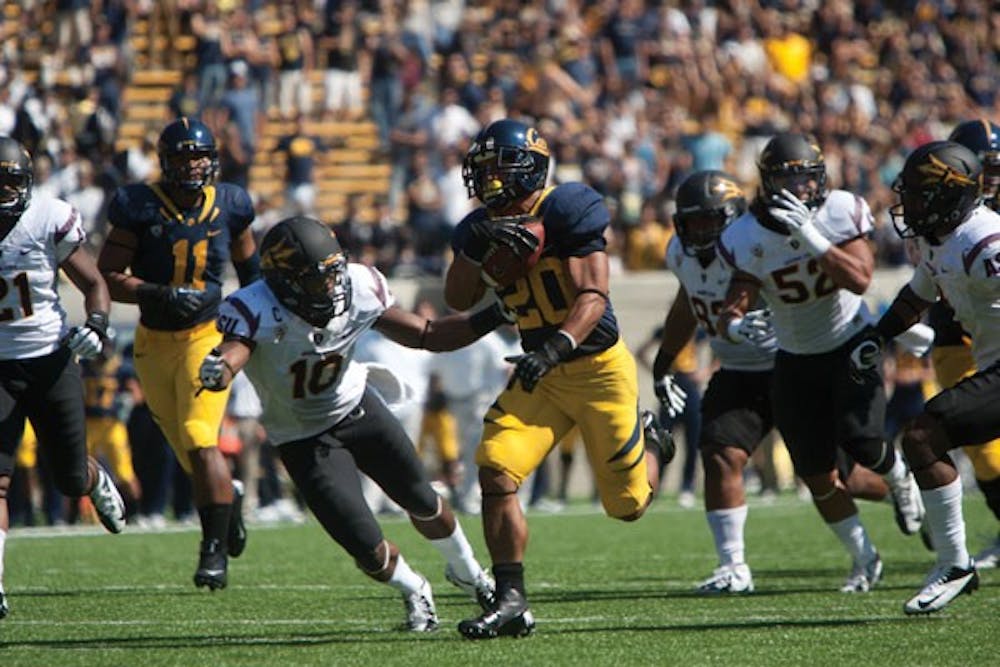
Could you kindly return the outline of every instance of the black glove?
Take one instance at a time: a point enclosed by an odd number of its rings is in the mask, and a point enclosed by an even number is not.
[[[492,229],[493,224],[489,220],[484,218],[473,222],[469,225],[468,235],[462,250],[462,254],[471,261],[477,264],[481,264],[485,255],[493,242]]]
[[[505,357],[506,361],[516,365],[509,386],[519,379],[525,391],[531,393],[541,378],[545,375],[555,366],[568,358],[575,348],[569,337],[560,332],[552,336],[537,350],[524,354]]]
[[[881,335],[872,328],[868,335],[853,348],[850,354],[850,376],[853,381],[859,384],[865,384],[874,378],[878,377],[881,363],[884,341]]]
[[[496,301],[492,305],[477,312],[469,318],[469,325],[476,334],[480,336],[484,335],[494,330],[498,327],[505,324],[512,325],[516,324],[516,314],[512,311],[508,310],[502,302]]]
[[[493,226],[492,234],[494,242],[508,246],[522,261],[532,255],[538,249],[539,239],[535,235],[521,224],[510,222]]]
[[[171,286],[152,283],[145,283],[137,288],[137,297],[141,307],[157,306],[165,308],[168,313],[180,319],[188,319],[208,303],[210,296],[208,291],[180,286]]]

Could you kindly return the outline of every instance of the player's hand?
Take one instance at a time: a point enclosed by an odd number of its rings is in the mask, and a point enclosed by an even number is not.
[[[883,342],[880,336],[875,334],[864,339],[853,348],[850,354],[850,376],[853,381],[859,384],[865,384],[873,378],[878,376],[879,368],[881,363]]]
[[[516,364],[508,388],[513,386],[514,382],[519,381],[524,390],[530,393],[544,376],[571,354],[574,348],[569,337],[561,333],[557,333],[550,338],[538,349],[525,354],[505,357],[506,362]]]
[[[753,345],[760,347],[765,346],[773,340],[775,335],[771,318],[772,314],[770,309],[761,309],[747,312],[742,318],[736,334]]]
[[[98,356],[102,351],[107,334],[108,322],[108,315],[102,312],[96,311],[89,314],[85,324],[73,327],[64,339],[66,346],[74,353],[82,359],[92,359]]]
[[[823,255],[831,246],[831,242],[822,235],[815,225],[815,213],[801,200],[795,195],[786,189],[782,189],[781,193],[772,195],[772,200],[768,210],[772,218],[783,224],[792,237],[798,241],[815,256]]]
[[[492,233],[494,242],[508,246],[517,257],[524,261],[538,249],[539,239],[529,230],[522,225],[515,222],[502,223],[498,225],[494,222]]]
[[[679,385],[673,375],[669,373],[659,378],[654,379],[654,391],[661,405],[670,419],[675,419],[683,413],[686,402],[687,395],[685,390]]]
[[[488,219],[482,218],[471,223],[468,230],[468,234],[461,252],[467,259],[476,264],[481,264],[492,243],[492,224]]]
[[[223,391],[228,385],[228,381],[226,377],[227,370],[230,374],[229,380],[232,376],[231,369],[223,357],[218,348],[214,348],[203,360],[199,369],[199,379],[203,388],[212,391]]]
[[[182,286],[172,286],[150,283],[145,283],[136,290],[141,305],[159,306],[166,309],[168,313],[180,319],[188,319],[200,310],[210,300],[209,291]]]

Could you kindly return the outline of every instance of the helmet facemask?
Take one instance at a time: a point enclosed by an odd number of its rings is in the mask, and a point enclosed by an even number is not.
[[[30,201],[33,178],[31,173],[18,168],[5,166],[0,166],[0,220],[7,222],[16,222],[27,208]]]
[[[195,145],[179,146],[161,156],[160,163],[163,180],[185,191],[198,191],[215,181],[219,168],[217,151]]]

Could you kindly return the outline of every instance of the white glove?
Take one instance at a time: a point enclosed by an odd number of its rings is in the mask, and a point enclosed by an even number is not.
[[[225,378],[225,371],[230,368],[218,349],[213,349],[203,360],[199,369],[199,379],[203,388],[212,391],[222,391],[229,385]]]
[[[103,349],[103,341],[101,335],[95,330],[85,324],[71,328],[65,339],[65,345],[74,353],[82,359],[92,359],[98,356]]]
[[[915,356],[922,357],[926,355],[930,349],[934,341],[935,333],[933,329],[927,325],[921,323],[917,323],[895,337],[895,342],[899,344],[909,352]]]
[[[673,375],[668,373],[660,378],[654,380],[654,391],[662,406],[670,419],[674,419],[683,413],[686,402],[687,395],[685,390],[678,385]]]
[[[733,341],[744,340],[750,344],[762,348],[772,341],[775,335],[771,319],[771,312],[768,308],[748,312],[742,317],[730,320],[727,331],[728,338]]]
[[[814,256],[819,256],[825,253],[833,244],[821,234],[814,224],[814,212],[802,201],[786,189],[782,189],[781,193],[772,196],[772,205],[767,209],[771,216],[784,225],[793,238],[797,240]]]

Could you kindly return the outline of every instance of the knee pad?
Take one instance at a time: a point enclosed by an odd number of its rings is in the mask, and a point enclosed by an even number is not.
[[[891,469],[895,459],[895,452],[891,446],[882,439],[865,439],[845,443],[842,448],[859,464],[879,474],[885,474]]]
[[[1000,521],[1000,477],[989,482],[977,480],[977,485],[984,494],[987,505],[991,510],[996,518]]]
[[[935,418],[926,414],[922,414],[909,424],[904,431],[902,446],[911,470],[917,472],[922,470],[941,460],[945,453],[951,448],[949,439],[944,430]]]

